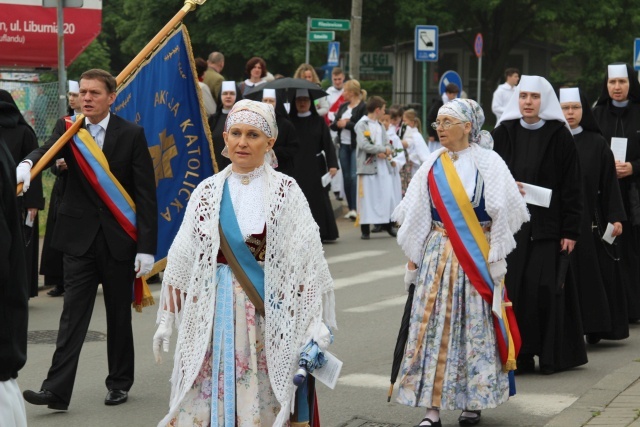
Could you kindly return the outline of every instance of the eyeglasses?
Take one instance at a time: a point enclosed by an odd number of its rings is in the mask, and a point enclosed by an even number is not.
[[[463,122],[453,122],[447,121],[441,122],[438,121],[431,123],[431,127],[435,130],[442,126],[443,130],[448,130],[452,127],[451,126],[459,124],[463,124]]]
[[[582,108],[582,106],[580,105],[569,105],[567,106],[561,106],[562,111],[567,111],[572,110],[576,111],[577,110],[581,110]]]

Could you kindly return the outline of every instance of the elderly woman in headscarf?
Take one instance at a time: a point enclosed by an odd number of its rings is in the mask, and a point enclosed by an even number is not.
[[[270,155],[278,131],[272,106],[255,101],[243,100],[235,104],[227,118],[224,137],[231,164],[221,172],[203,181],[192,194],[180,229],[169,251],[158,316],[159,326],[153,340],[154,354],[161,361],[161,350],[168,351],[173,322],[178,328],[169,412],[159,425],[184,426],[203,425],[232,426],[287,426],[294,409],[299,417],[306,413],[313,419],[313,397],[300,398],[292,381],[299,364],[301,348],[313,341],[323,351],[331,340],[330,328],[336,328],[332,278],[323,254],[319,233],[304,195],[293,179],[272,169],[264,159]],[[309,376],[305,384],[312,390],[313,378]],[[311,403],[305,410],[304,402]]]
[[[405,405],[427,407],[427,413],[418,426],[441,426],[440,410],[462,410],[459,420],[460,424],[475,424],[480,421],[480,410],[503,404],[513,392],[509,384],[519,345],[518,329],[502,282],[506,271],[505,257],[516,247],[513,235],[529,217],[527,210],[516,183],[503,160],[492,149],[492,139],[489,133],[481,130],[485,114],[474,100],[455,99],[440,108],[434,127],[438,132],[442,147],[432,153],[411,181],[404,199],[394,212],[394,217],[401,225],[396,239],[408,258],[405,275],[405,287],[408,292],[415,285],[410,315],[409,334],[401,366],[398,402]]]
[[[30,297],[38,297],[38,263],[39,251],[38,210],[44,209],[44,202],[41,176],[39,176],[33,180],[29,191],[19,198],[18,202],[22,215],[22,229],[25,242],[25,253],[27,261],[27,279]],[[0,90],[0,142],[7,147],[13,158],[15,164],[19,164],[29,153],[38,147],[38,141],[35,133],[31,126],[27,123],[10,93],[5,90]]]
[[[583,203],[582,180],[576,147],[553,87],[541,76],[523,76],[493,133],[494,150],[503,158],[519,185],[528,184],[536,187],[525,187],[524,193],[537,191],[550,195],[547,203],[528,197],[531,220],[515,237],[518,246],[507,259],[510,268],[505,280],[521,330],[522,346],[518,362],[518,373],[535,372],[534,356],[537,355],[541,374],[550,374],[587,363],[577,292],[573,280],[565,281],[568,269],[569,257],[580,234]]]

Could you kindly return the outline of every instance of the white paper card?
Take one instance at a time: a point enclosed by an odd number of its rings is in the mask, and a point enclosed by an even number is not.
[[[325,187],[331,183],[332,178],[329,172],[328,172],[321,177],[322,186]]]
[[[521,184],[525,193],[524,199],[526,203],[548,208],[550,204],[552,194],[552,190],[542,187],[524,183]]]
[[[602,238],[604,241],[612,245],[616,237],[611,235],[612,234],[614,230],[614,226],[610,223],[609,222]]]
[[[316,368],[312,374],[315,378],[324,384],[331,389],[334,389],[336,385],[342,368],[343,362],[338,359],[332,354],[327,351],[324,351],[324,354],[328,362],[321,368],[317,369]]]
[[[624,162],[626,161],[627,138],[611,137],[611,149],[614,155],[614,159],[617,161]]]
[[[503,284],[502,282],[498,284],[494,284],[494,288],[492,306],[492,311],[498,318],[502,319],[502,302],[503,304],[502,295],[503,293],[502,288]]]

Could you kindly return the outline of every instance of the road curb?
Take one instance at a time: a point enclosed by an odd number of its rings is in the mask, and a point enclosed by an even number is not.
[[[554,417],[545,427],[580,427],[587,423],[590,419],[606,410],[606,407],[628,388],[640,379],[640,362],[633,361],[604,377],[570,406]]]

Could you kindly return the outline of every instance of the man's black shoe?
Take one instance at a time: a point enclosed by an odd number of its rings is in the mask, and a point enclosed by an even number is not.
[[[64,293],[65,292],[63,287],[58,287],[56,286],[48,292],[47,291],[47,295],[54,297],[62,296]]]
[[[117,390],[109,390],[105,399],[105,405],[113,406],[121,404],[126,402],[128,398],[128,392],[123,390]]]
[[[60,410],[68,410],[68,403],[66,403],[49,391],[47,390],[43,390],[36,392],[29,390],[24,390],[23,395],[24,399],[28,402],[35,405],[47,405],[49,409]]]

